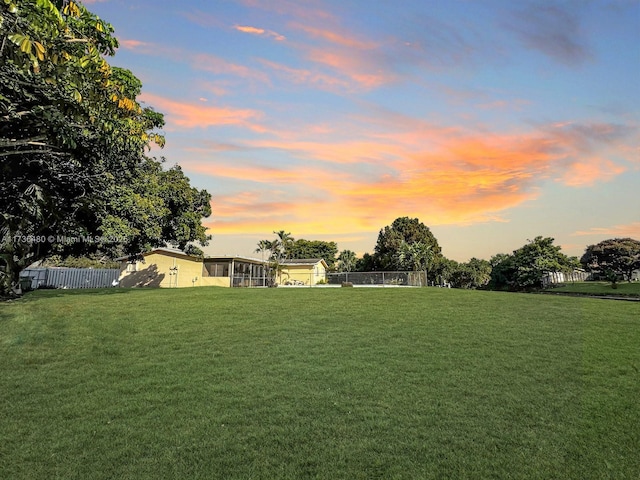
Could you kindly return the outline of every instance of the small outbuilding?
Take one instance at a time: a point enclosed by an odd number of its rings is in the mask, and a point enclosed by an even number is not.
[[[328,265],[324,259],[318,258],[314,259],[297,259],[287,260],[281,263],[281,267],[278,276],[278,283],[284,285],[302,285],[313,286],[326,281],[326,276]]]

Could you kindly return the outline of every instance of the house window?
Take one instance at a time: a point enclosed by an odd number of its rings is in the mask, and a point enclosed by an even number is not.
[[[137,270],[137,262],[131,262],[127,264],[126,272],[129,273],[138,271]]]
[[[225,277],[229,276],[229,263],[207,263],[205,266],[209,276],[214,277]]]

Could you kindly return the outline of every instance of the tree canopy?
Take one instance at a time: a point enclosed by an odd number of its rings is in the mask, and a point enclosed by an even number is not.
[[[489,282],[491,278],[492,267],[489,261],[475,258],[471,258],[467,263],[456,263],[452,269],[449,276],[449,281],[454,288],[475,289],[485,287]]]
[[[307,259],[320,258],[324,259],[330,269],[335,265],[336,260],[336,256],[338,252],[338,247],[336,242],[328,241],[299,239],[292,242],[290,249],[290,259]]]
[[[542,287],[545,275],[554,272],[567,272],[580,266],[577,258],[567,256],[561,252],[561,247],[553,244],[554,238],[538,236],[520,248],[516,250],[510,255],[500,254],[493,257],[490,262],[492,269],[491,278],[494,288],[508,288],[518,290],[526,290]]]
[[[268,252],[268,259],[278,264],[291,259],[300,259],[323,258],[330,269],[334,266],[338,249],[336,242],[331,242],[316,240],[296,239],[292,237],[291,233],[281,230],[273,233],[277,236],[272,240],[260,240],[257,245],[255,252],[263,255]]]
[[[589,271],[609,277],[613,275],[612,279],[618,276],[631,282],[633,270],[640,270],[640,241],[629,238],[615,238],[605,240],[597,244],[588,246],[580,260],[581,264]]]
[[[130,71],[108,65],[104,57],[113,55],[118,45],[113,28],[79,3],[67,0],[1,0],[0,8],[0,182],[1,248],[12,280],[16,280],[19,269],[47,255],[99,250],[133,255],[143,249],[173,243],[182,247],[192,240],[206,244],[208,237],[200,221],[211,213],[208,192],[193,189],[179,167],[163,170],[160,162],[146,155],[152,144],[164,146],[164,137],[158,132],[164,123],[163,116],[149,107],[142,107],[137,99],[143,85]]]
[[[431,253],[432,259],[440,255],[441,249],[435,237],[427,226],[425,225],[416,218],[400,217],[395,220],[390,226],[387,226],[380,230],[374,252],[374,258],[373,262],[376,269],[391,271],[392,270],[401,270],[406,267],[405,263],[400,254],[404,245],[410,246],[419,242],[424,249],[428,249]]]

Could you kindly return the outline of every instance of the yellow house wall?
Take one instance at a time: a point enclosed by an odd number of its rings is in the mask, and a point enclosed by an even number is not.
[[[123,262],[123,268],[121,268],[120,285],[124,287],[147,286],[168,288],[171,287],[183,287],[200,286],[202,282],[203,264],[201,260],[189,258],[169,253],[151,253],[145,256],[145,263],[137,262],[135,272],[127,272],[127,262]],[[178,270],[170,270],[175,266]],[[227,278],[227,287],[229,282]]]
[[[279,283],[284,284],[288,281],[298,281],[302,282],[306,285],[316,285],[318,281],[326,279],[326,270],[322,264],[315,265],[315,272],[313,267],[308,266],[296,267],[288,267],[282,270],[281,279]]]
[[[202,277],[200,286],[207,286],[226,287],[231,287],[231,282],[229,277]]]

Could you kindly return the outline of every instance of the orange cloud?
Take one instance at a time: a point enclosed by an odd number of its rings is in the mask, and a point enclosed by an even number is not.
[[[306,168],[304,169],[287,169],[250,165],[233,165],[216,163],[215,165],[200,163],[190,163],[185,169],[203,174],[215,176],[259,183],[283,185],[285,184],[304,185],[311,177],[315,183],[323,179],[329,181],[331,177],[330,173],[323,170]]]
[[[140,96],[142,101],[148,103],[158,110],[164,112],[169,125],[171,125],[182,128],[205,128],[213,126],[232,125],[242,126],[256,131],[260,131],[264,128],[253,122],[263,116],[260,112],[248,109],[236,109],[225,107],[206,106],[201,104],[184,103],[151,94],[146,93]]]
[[[365,222],[362,218],[339,216],[334,213],[338,210],[329,211],[340,206],[333,200],[328,200],[322,209],[318,208],[319,202],[317,198],[291,197],[278,196],[274,199],[264,199],[256,196],[249,206],[243,201],[238,202],[235,195],[214,197],[212,203],[213,219],[206,224],[214,234],[228,234],[270,232],[277,227],[296,232],[296,236],[315,235],[330,228],[333,234],[351,234],[355,231],[368,230],[378,228],[379,219]]]
[[[538,183],[545,179],[555,179],[572,186],[587,185],[602,178],[603,169],[615,176],[624,169],[597,153],[603,146],[591,138],[597,131],[611,139],[607,152],[617,148],[615,129],[602,126],[572,125],[573,132],[556,132],[557,128],[566,129],[567,125],[544,127],[534,132],[497,135],[477,134],[454,128],[439,128],[422,122],[399,118],[392,121],[399,130],[413,126],[410,131],[380,132],[389,126],[383,121],[373,129],[374,122],[361,126],[362,131],[336,124],[332,128],[308,126],[300,127],[306,132],[313,132],[322,139],[308,140],[312,134],[288,132],[282,140],[247,140],[246,145],[255,150],[281,149],[284,157],[291,159],[287,167],[272,168],[264,166],[229,164],[218,158],[214,167],[199,165],[193,167],[196,171],[260,185],[254,198],[256,207],[240,204],[230,196],[217,201],[232,202],[235,209],[216,213],[219,220],[215,227],[227,233],[256,231],[258,227],[254,222],[255,212],[260,210],[260,227],[279,225],[297,231],[325,231],[328,224],[336,235],[379,227],[380,219],[408,215],[415,216],[431,225],[502,220],[501,212],[537,198],[539,194]],[[335,133],[340,132],[357,140],[334,140]],[[591,152],[591,157],[584,157],[584,152]],[[338,221],[332,213],[340,212]]]
[[[403,153],[402,148],[390,143],[386,143],[373,140],[349,141],[335,141],[331,142],[323,141],[270,140],[255,140],[246,142],[254,148],[276,149],[286,151],[299,158],[307,158],[329,163],[348,164],[377,163],[386,155],[396,157]]]
[[[216,233],[222,234],[227,233],[272,231],[275,225],[282,226],[279,228],[291,229],[301,233],[316,228],[316,232],[322,230],[322,222],[326,228],[327,214],[319,213],[318,219],[314,220],[312,215],[309,215],[309,208],[317,207],[317,198],[277,191],[258,193],[254,191],[246,192],[246,191],[223,196],[215,196],[212,200],[213,219],[207,224]]]
[[[565,185],[572,186],[591,186],[597,182],[608,181],[621,174],[627,169],[609,160],[600,158],[584,158],[580,162],[573,163],[563,175],[561,180]]]
[[[314,221],[323,232],[321,225],[330,221],[334,232],[352,232],[356,228],[375,228],[380,217],[390,217],[401,210],[406,213],[424,218],[425,207],[429,211],[428,220],[431,224],[446,223],[453,221],[484,221],[498,218],[495,213],[535,197],[535,193],[515,185],[514,175],[508,172],[496,173],[484,170],[472,173],[461,171],[447,172],[444,164],[441,171],[419,174],[382,175],[370,181],[361,175],[341,173],[327,169],[301,167],[286,170],[253,166],[237,167],[216,162],[215,166],[191,165],[186,169],[199,172],[272,186],[273,190],[286,193],[291,202],[257,202],[257,204],[270,203],[267,215],[272,223],[276,218],[283,217],[296,224],[296,232],[309,227],[309,211],[314,211]],[[217,217],[225,217],[228,212],[231,216],[225,224],[230,230],[247,228],[255,214],[256,208],[238,204],[237,200],[225,198],[241,210],[245,210],[249,216],[245,219],[238,211],[215,212]],[[338,228],[333,212],[341,212],[340,218],[346,217]]]

